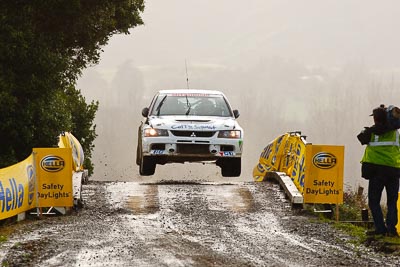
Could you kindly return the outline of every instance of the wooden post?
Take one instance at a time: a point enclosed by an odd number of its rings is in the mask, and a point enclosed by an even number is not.
[[[339,204],[336,204],[336,222],[339,222]]]

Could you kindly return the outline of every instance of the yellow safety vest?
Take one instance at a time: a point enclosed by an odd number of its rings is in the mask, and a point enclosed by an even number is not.
[[[396,130],[390,131],[381,135],[372,134],[371,139],[365,150],[364,155],[361,162],[365,162],[393,167],[400,168],[400,147],[399,132]]]

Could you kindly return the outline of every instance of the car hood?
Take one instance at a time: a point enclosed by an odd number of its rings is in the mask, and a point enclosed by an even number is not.
[[[202,116],[161,116],[159,117],[149,117],[149,125],[154,128],[176,130],[187,130],[208,131],[213,130],[211,131],[224,130],[241,129],[236,120],[230,117],[224,117]]]

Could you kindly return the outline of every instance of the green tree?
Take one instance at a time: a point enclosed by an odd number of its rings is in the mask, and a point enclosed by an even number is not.
[[[93,166],[90,161],[91,152],[96,134],[93,122],[98,106],[97,101],[87,104],[81,94],[75,87],[77,78],[87,66],[97,64],[103,47],[114,34],[129,34],[129,29],[144,24],[140,16],[144,9],[144,0],[20,0],[8,1],[0,0],[0,168],[21,161],[30,154],[33,147],[41,147],[56,146],[59,132],[70,131],[76,136],[83,146],[90,170]]]

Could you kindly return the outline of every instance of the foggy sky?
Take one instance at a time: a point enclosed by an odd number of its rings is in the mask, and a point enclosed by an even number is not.
[[[312,143],[345,145],[345,182],[353,186],[363,182],[359,176],[359,164],[364,148],[359,145],[355,137],[359,130],[371,123],[370,110],[381,103],[400,105],[398,82],[400,78],[400,37],[397,33],[400,23],[398,12],[400,5],[399,1],[333,0],[282,1],[258,0],[245,1],[229,0],[152,0],[148,0],[143,17],[145,25],[132,29],[130,35],[119,35],[112,38],[102,54],[100,64],[86,70],[78,82],[78,87],[89,100],[100,99],[100,109],[96,120],[98,136],[94,153],[95,180],[130,179],[137,176],[137,168],[135,164],[137,129],[141,119],[140,110],[147,105],[155,92],[160,89],[186,88],[186,61],[190,88],[216,89],[225,92],[234,107],[242,111],[238,122],[244,127],[245,133],[242,179],[251,180],[251,172],[264,146],[277,136],[291,130],[301,130]],[[191,165],[184,164],[185,168],[190,169]],[[211,172],[219,172],[214,167]]]
[[[100,67],[105,69],[114,68],[129,58],[134,60],[136,65],[144,67],[178,66],[183,67],[185,58],[190,64],[219,65],[227,67],[237,67],[243,64],[250,64],[263,56],[280,56],[310,65],[326,65],[337,67],[351,60],[362,60],[374,67],[398,68],[400,40],[397,30],[400,25],[398,13],[400,6],[399,1],[338,0],[278,1],[258,0],[245,1],[229,0],[203,1],[193,0],[146,1],[146,8],[143,17],[145,25],[131,30],[131,36],[115,36],[105,49]]]

